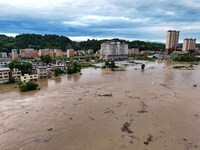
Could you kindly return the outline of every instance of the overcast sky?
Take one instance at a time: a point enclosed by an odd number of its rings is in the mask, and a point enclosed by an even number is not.
[[[132,40],[159,41],[165,43],[166,31],[171,29],[180,31],[180,41],[181,43],[183,38],[196,38],[200,42],[200,0],[0,0],[0,32],[9,35],[14,35],[24,33],[49,34],[55,34],[67,36],[74,40],[85,40],[89,38],[95,38],[99,39],[106,38],[122,38]]]

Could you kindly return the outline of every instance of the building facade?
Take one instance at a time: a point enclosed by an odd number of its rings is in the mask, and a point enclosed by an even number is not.
[[[32,75],[26,74],[23,75],[25,76],[21,76],[21,81],[23,82],[27,82],[31,81],[31,82],[39,80],[38,79],[38,75],[36,74]]]
[[[54,58],[54,50],[52,49],[40,49],[38,54],[39,56],[43,56],[47,55],[51,57],[52,58]]]
[[[128,55],[137,54],[139,54],[139,48],[132,48],[128,50]]]
[[[177,31],[173,30],[174,31],[170,30],[167,32],[166,43],[166,49],[165,47],[166,51],[167,54],[173,53],[172,52],[177,50],[178,45],[179,41],[179,33],[181,32]]]
[[[0,68],[0,84],[2,84],[8,82],[10,78],[10,69],[8,68]]]
[[[128,44],[124,43],[122,43],[114,41],[107,41],[109,42],[105,42],[101,44],[100,57],[100,59],[107,60],[123,60],[128,58]]]
[[[62,50],[60,49],[54,49],[54,53],[56,58],[61,58],[62,56]]]
[[[18,53],[17,49],[12,49],[12,54],[11,52],[12,56],[12,60],[17,60],[18,58]]]
[[[38,76],[40,79],[43,78],[47,78],[48,74],[47,66],[38,66],[36,69]]]
[[[185,40],[184,38],[182,51],[185,51],[196,50],[196,39],[191,39],[193,38],[190,39],[186,38]]]
[[[20,57],[23,58],[37,58],[38,56],[38,50],[30,49],[20,49]]]
[[[74,54],[74,49],[67,49],[67,57],[69,58],[74,57],[75,53]]]
[[[20,70],[16,69],[13,69],[11,73],[12,77],[16,79],[14,80],[20,81],[21,75],[22,75]]]

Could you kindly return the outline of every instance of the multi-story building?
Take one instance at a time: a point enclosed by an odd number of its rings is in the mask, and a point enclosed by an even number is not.
[[[38,50],[30,49],[20,49],[20,54],[21,58],[37,58],[38,56]]]
[[[10,69],[8,68],[0,68],[0,84],[8,82],[10,78]]]
[[[62,50],[60,49],[54,49],[54,53],[56,58],[58,58],[62,57]]]
[[[11,61],[6,52],[0,52],[0,68],[5,67],[9,62],[10,64],[10,60]]]
[[[109,42],[105,42],[101,44],[100,57],[100,59],[107,60],[123,60],[128,58],[128,44],[124,43],[122,43],[114,41],[107,41]]]
[[[74,49],[67,49],[67,57],[69,58],[74,57],[75,53],[74,54]]]
[[[132,48],[128,50],[128,55],[137,54],[139,53],[139,48]]]
[[[40,78],[45,78],[49,75],[48,74],[47,66],[37,66],[36,70],[39,78],[42,79]]]
[[[22,73],[21,75],[21,71],[15,68],[11,71],[11,76],[14,77],[18,82],[20,80]]]
[[[166,48],[164,49],[166,49],[166,53],[168,54],[172,53],[172,52],[177,50],[178,45],[179,41],[179,31],[175,31],[174,29],[174,31],[170,30],[167,32],[166,44]]]
[[[185,40],[184,38],[182,51],[187,51],[196,50],[196,39],[191,39],[193,38],[190,39],[186,38]]]
[[[39,56],[43,56],[47,55],[51,57],[52,58],[54,58],[54,50],[50,49],[40,49],[39,52]]]
[[[17,60],[18,58],[18,53],[17,49],[12,49],[12,54],[11,52],[12,56],[12,60]]]
[[[31,81],[31,82],[39,80],[38,79],[38,75],[36,74],[32,75],[26,74],[23,75],[25,76],[21,76],[21,81],[23,82],[27,82]]]
[[[6,65],[10,63],[6,61],[0,61],[0,68],[2,68],[6,66]]]
[[[0,58],[7,58],[8,56],[6,52],[0,52]]]

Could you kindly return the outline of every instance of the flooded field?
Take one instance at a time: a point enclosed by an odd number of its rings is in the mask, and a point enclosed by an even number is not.
[[[144,71],[140,71],[140,65],[136,65],[128,66],[126,71],[118,71],[114,72],[91,68],[81,70],[83,75],[64,75],[58,78],[38,81],[42,90],[24,93],[19,92],[15,85],[0,85],[0,150],[124,150],[200,150],[200,67],[196,65],[194,70],[179,70],[173,69],[171,63],[154,62],[147,63]]]

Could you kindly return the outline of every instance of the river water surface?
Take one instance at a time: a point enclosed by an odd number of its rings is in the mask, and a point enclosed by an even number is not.
[[[172,68],[172,63],[154,62],[152,63],[147,63],[144,71],[140,71],[140,65],[136,65],[128,66],[126,71],[114,72],[91,68],[83,69],[81,75],[64,75],[60,77],[51,79],[38,81],[42,90],[24,93],[19,92],[15,85],[0,85],[0,150],[124,150],[187,150],[200,150],[200,70],[199,66],[195,66],[195,70],[176,70]]]

